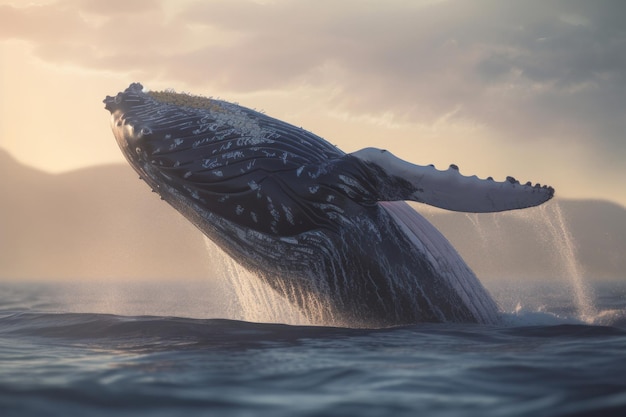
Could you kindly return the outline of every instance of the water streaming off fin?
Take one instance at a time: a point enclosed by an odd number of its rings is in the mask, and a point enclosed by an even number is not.
[[[576,309],[576,315],[578,320],[589,324],[593,323],[598,314],[595,307],[593,291],[585,280],[584,271],[577,258],[576,245],[558,201],[555,201],[532,210],[507,213],[506,215],[516,216],[538,232],[538,235],[551,250],[552,261],[557,275],[550,279],[560,279],[563,286],[563,291],[568,292]]]
[[[541,279],[542,284],[570,298],[575,309],[572,313],[578,320],[588,323],[593,322],[598,313],[595,309],[593,292],[586,280],[585,273],[577,257],[576,244],[558,201],[554,201],[539,207],[527,210],[483,215],[479,214],[465,214],[466,218],[470,223],[476,237],[472,248],[475,252],[473,258],[480,259],[480,263],[472,266],[477,270],[490,271],[480,278],[501,290],[498,299],[508,312],[517,303],[519,307],[543,310],[543,306],[535,304],[536,293],[525,294],[525,289],[534,287],[529,281]],[[531,238],[536,240],[536,248],[525,248],[535,252],[537,265],[527,264],[528,272],[527,276],[516,276],[512,281],[509,275],[509,262],[521,262],[514,256],[516,239],[529,242]],[[503,257],[507,260],[504,264],[499,260]],[[536,275],[539,270],[544,275]],[[523,262],[530,262],[526,257]],[[517,268],[524,267],[518,263]]]
[[[592,323],[597,314],[594,304],[594,297],[591,289],[584,280],[582,268],[579,263],[576,256],[575,243],[572,237],[563,215],[560,205],[556,201],[552,204],[548,204],[540,208],[543,215],[542,221],[548,226],[548,230],[555,243],[555,247],[560,255],[560,264],[563,271],[568,278],[574,294],[579,317],[583,322]]]

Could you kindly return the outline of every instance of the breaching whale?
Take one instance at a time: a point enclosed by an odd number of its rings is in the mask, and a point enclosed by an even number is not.
[[[450,210],[472,212],[491,212],[531,207],[549,200],[555,192],[551,187],[520,183],[509,176],[504,182],[461,175],[455,165],[441,172],[433,166],[417,166],[402,160],[383,150],[370,148],[347,154],[313,133],[233,103],[186,94],[144,91],[141,84],[133,83],[126,90],[103,100],[111,115],[112,130],[125,157],[149,186],[233,258],[295,306],[314,324],[360,327],[379,327],[424,322],[462,322],[495,323],[499,320],[498,307],[470,269],[446,239],[429,223],[404,201],[411,200]]]

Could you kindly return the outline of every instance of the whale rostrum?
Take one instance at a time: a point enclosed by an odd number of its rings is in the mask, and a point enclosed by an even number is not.
[[[400,159],[385,150],[367,148],[347,154],[313,133],[236,104],[189,94],[144,91],[141,84],[133,83],[125,91],[104,100],[106,109],[111,112],[113,133],[125,157],[146,183],[166,201],[186,217],[236,261],[249,270],[302,312],[314,324],[366,327],[375,327],[424,322],[467,322],[494,323],[499,320],[497,305],[447,240],[431,225],[404,201],[411,200],[450,210],[470,212],[492,212],[536,206],[552,198],[554,191],[551,187],[521,183],[509,176],[504,182],[464,176],[454,164],[442,172],[433,166],[418,166]]]

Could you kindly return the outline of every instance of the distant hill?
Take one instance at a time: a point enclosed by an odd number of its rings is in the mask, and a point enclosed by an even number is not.
[[[126,278],[130,279],[147,278],[155,279],[184,277],[201,278],[207,275],[209,265],[202,235],[179,214],[164,203],[136,176],[131,168],[121,165],[95,167],[58,175],[46,174],[21,165],[4,152],[0,153],[0,278],[29,279]]]
[[[133,279],[186,278],[203,278],[210,274],[212,265],[201,234],[175,210],[159,200],[128,166],[116,165],[95,167],[58,175],[47,174],[22,165],[0,149],[0,279],[113,278]],[[501,277],[542,278],[565,273],[562,252],[565,243],[559,232],[555,202],[540,208],[493,214],[465,214],[426,209],[417,204],[413,205],[444,233],[483,281]],[[598,279],[625,279],[626,269],[626,208],[609,202],[589,200],[561,200],[558,205],[575,243],[576,259],[588,277]],[[552,233],[550,224],[555,225],[557,232]]]

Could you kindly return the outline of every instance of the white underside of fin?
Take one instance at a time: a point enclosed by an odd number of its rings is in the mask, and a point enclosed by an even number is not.
[[[452,164],[447,170],[441,171],[432,166],[421,166],[410,163],[399,158],[387,151],[375,148],[366,148],[350,154],[367,164],[371,164],[381,169],[388,175],[387,181],[393,183],[400,178],[413,186],[403,195],[403,199],[420,202],[444,209],[465,212],[493,212],[525,208],[539,205],[553,197],[554,190],[550,187],[529,184],[521,184],[513,178],[509,177],[503,182],[498,182],[491,179],[481,179],[476,176],[467,177],[460,174],[458,168]],[[383,201],[387,199],[385,195],[380,195],[379,200]]]

